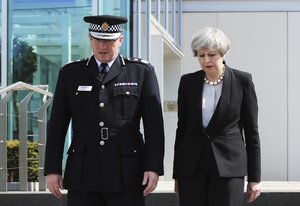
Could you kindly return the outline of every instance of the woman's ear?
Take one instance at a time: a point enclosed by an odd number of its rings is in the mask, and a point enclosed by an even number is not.
[[[225,64],[225,59],[226,55],[225,53],[222,57],[223,64]]]

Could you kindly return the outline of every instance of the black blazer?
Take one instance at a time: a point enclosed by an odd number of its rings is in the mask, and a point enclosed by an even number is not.
[[[180,82],[178,93],[178,125],[176,133],[174,161],[173,178],[177,179],[183,176],[191,176],[194,174],[199,161],[204,142],[208,140],[211,144],[213,153],[215,157],[220,176],[227,177],[236,177],[248,175],[248,181],[259,182],[261,177],[260,156],[260,143],[258,129],[258,110],[257,99],[251,75],[248,73],[226,67],[223,82],[222,92],[216,109],[207,127],[203,128],[202,117],[202,94],[204,79],[204,71],[202,70],[189,74],[183,75]]]
[[[94,57],[67,64],[60,71],[54,97],[51,116],[48,125],[45,164],[45,175],[53,173],[62,174],[62,165],[65,137],[70,121],[72,125],[72,142],[67,152],[68,156],[64,173],[64,188],[69,189],[78,189],[87,191],[118,192],[141,189],[142,180],[144,171],[153,171],[163,175],[164,135],[162,112],[158,84],[153,66],[138,59],[125,59],[119,56],[112,65],[104,80],[100,77],[97,65]],[[140,133],[140,122],[143,118],[144,136]]]

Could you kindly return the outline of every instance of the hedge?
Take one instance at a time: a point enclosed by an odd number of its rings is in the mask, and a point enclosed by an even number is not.
[[[7,162],[8,174],[7,181],[10,182],[19,182],[19,141],[17,140],[8,140],[7,143]],[[36,142],[32,142],[28,141],[27,143],[28,155],[28,182],[37,182],[38,180],[38,143]]]

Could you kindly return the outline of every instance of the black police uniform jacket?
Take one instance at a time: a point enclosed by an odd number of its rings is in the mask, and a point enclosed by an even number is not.
[[[55,173],[62,174],[62,160],[66,133],[71,119],[72,141],[67,153],[68,155],[64,175],[64,187],[67,189],[106,192],[118,192],[142,189],[143,171],[153,171],[163,176],[164,135],[162,111],[158,83],[153,66],[138,59],[125,59],[119,54],[103,80],[99,75],[99,71],[94,57],[65,65],[60,71],[55,91],[50,119],[47,126],[47,138],[44,175]],[[143,119],[143,136],[140,131],[140,124]]]

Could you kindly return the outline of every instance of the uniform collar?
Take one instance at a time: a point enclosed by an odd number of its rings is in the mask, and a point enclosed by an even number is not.
[[[109,70],[114,62],[118,56],[116,58],[106,64],[108,64],[108,70]],[[95,57],[94,55],[94,57],[98,66],[98,68],[100,68],[101,62],[97,59]]]

